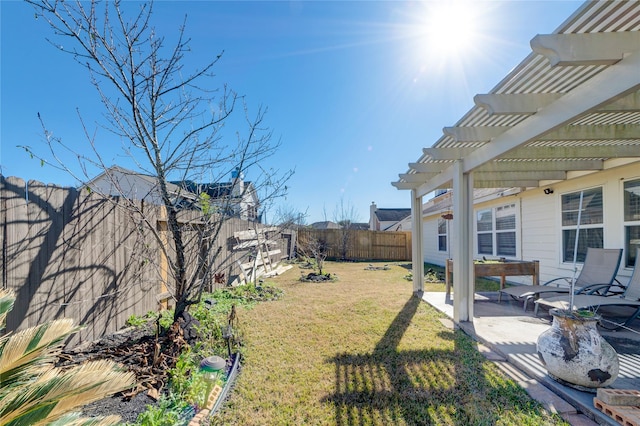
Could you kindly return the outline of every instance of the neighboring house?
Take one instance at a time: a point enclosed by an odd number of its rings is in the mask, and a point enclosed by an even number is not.
[[[209,196],[209,203],[214,210],[224,209],[228,216],[254,221],[261,220],[258,214],[259,202],[255,188],[251,182],[244,182],[242,173],[234,169],[231,182],[221,183],[209,183],[201,184],[190,181],[182,182],[167,182],[167,188],[173,203],[183,209],[202,209],[202,200],[200,194],[205,193]],[[85,186],[98,193],[115,196],[121,196],[134,200],[140,200],[157,205],[163,205],[160,193],[158,180],[155,176],[147,175],[128,170],[118,166],[112,166],[88,182]]]
[[[573,254],[575,238],[578,233],[578,268],[588,247],[623,248],[625,253],[618,273],[623,283],[630,275],[640,241],[640,55],[640,2],[616,2],[597,0],[586,2],[551,34],[536,35],[531,42],[532,51],[505,76],[496,76],[497,85],[488,93],[474,96],[475,105],[451,127],[445,127],[442,136],[430,147],[422,150],[394,185],[399,189],[411,190],[412,211],[422,216],[423,221],[414,221],[413,239],[422,242],[414,245],[413,274],[415,292],[424,289],[422,261],[442,264],[448,256],[454,260],[454,321],[473,321],[473,258],[481,256],[540,261],[540,281],[574,274]],[[443,187],[453,189],[423,204],[423,197]]]
[[[386,228],[387,231],[411,231],[412,227],[412,216],[410,215],[405,218]]]
[[[316,229],[341,229],[340,225],[334,222],[328,221],[322,221],[320,222],[315,222],[310,225],[311,228]]]
[[[369,223],[352,223],[349,225],[349,229],[354,230],[369,230]]]
[[[394,227],[395,224],[405,219],[410,218],[411,212],[411,208],[378,208],[374,201],[371,203],[370,210],[369,230],[383,231],[390,230],[398,230],[396,229],[389,229]]]
[[[322,221],[320,222],[315,222],[310,225],[311,228],[316,229],[344,229],[340,224],[330,221]],[[349,229],[354,230],[369,230],[369,223],[353,223],[349,225]]]
[[[160,193],[158,181],[156,177],[139,173],[117,166],[112,166],[103,172],[84,185],[92,191],[105,195],[118,196],[124,197],[131,200],[142,201],[157,205],[162,205],[163,203]],[[185,208],[193,208],[195,203],[197,206],[198,196],[177,185],[171,183],[167,183],[167,188],[174,205],[179,205]]]
[[[252,182],[244,181],[244,175],[237,169],[232,172],[232,181],[221,183],[198,183],[191,181],[186,181],[183,183],[173,182],[180,185],[189,192],[197,194],[206,193],[209,197],[209,202],[213,209],[226,210],[227,216],[236,217],[245,220],[261,222],[261,218],[258,212],[260,205],[256,189]]]

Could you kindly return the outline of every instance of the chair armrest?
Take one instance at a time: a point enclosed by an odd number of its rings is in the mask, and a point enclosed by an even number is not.
[[[617,284],[594,284],[583,287],[575,294],[597,295],[606,296],[618,295],[624,293],[627,288],[619,283]],[[620,290],[611,290],[615,287],[616,288],[620,288]]]
[[[559,277],[546,282],[541,285],[543,285],[548,286],[546,285],[550,285],[558,281],[564,280],[564,286],[562,286],[558,284],[555,285],[558,287],[569,287],[571,283],[571,277]]]

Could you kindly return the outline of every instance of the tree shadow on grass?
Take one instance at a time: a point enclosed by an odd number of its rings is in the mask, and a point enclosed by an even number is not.
[[[458,425],[463,424],[496,424],[501,410],[492,408],[501,403],[505,394],[516,405],[526,403],[520,395],[525,395],[515,383],[497,380],[484,370],[484,358],[478,353],[472,340],[459,331],[444,332],[448,340],[454,340],[453,349],[398,350],[400,342],[422,301],[420,297],[411,297],[405,304],[372,352],[367,354],[355,354],[341,353],[330,359],[335,365],[336,392],[323,400],[335,406],[335,423],[340,426],[402,424],[419,425],[442,424]],[[485,398],[490,402],[483,406]],[[475,402],[483,400],[483,405]]]

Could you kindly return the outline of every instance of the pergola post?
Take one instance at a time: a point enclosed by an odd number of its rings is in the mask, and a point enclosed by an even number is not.
[[[473,261],[473,177],[471,173],[463,173],[463,159],[454,161],[453,172],[453,237],[451,243],[453,257],[454,291],[454,322],[473,321],[474,284]]]
[[[414,293],[424,291],[424,266],[423,243],[423,231],[422,208],[422,196],[419,196],[416,189],[411,189],[411,196],[412,242],[412,263],[413,289]]]

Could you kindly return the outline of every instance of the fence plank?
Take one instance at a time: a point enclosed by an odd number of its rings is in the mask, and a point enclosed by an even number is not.
[[[411,260],[411,232],[391,232],[385,231],[351,230],[347,231],[348,236],[347,249],[343,256],[342,243],[345,231],[338,229],[299,229],[298,234],[298,244],[302,247],[309,241],[321,239],[328,243],[328,259],[340,259],[344,257],[349,260],[369,260],[398,261]]]
[[[14,290],[16,294],[16,299],[13,310],[7,317],[7,331],[27,326],[26,314],[28,310],[31,296],[29,291],[28,276],[30,263],[27,250],[29,230],[26,199],[25,180],[13,177],[8,177],[3,186],[3,197],[6,201],[6,217],[5,244],[7,252],[5,258],[5,273],[7,277],[6,288]]]

